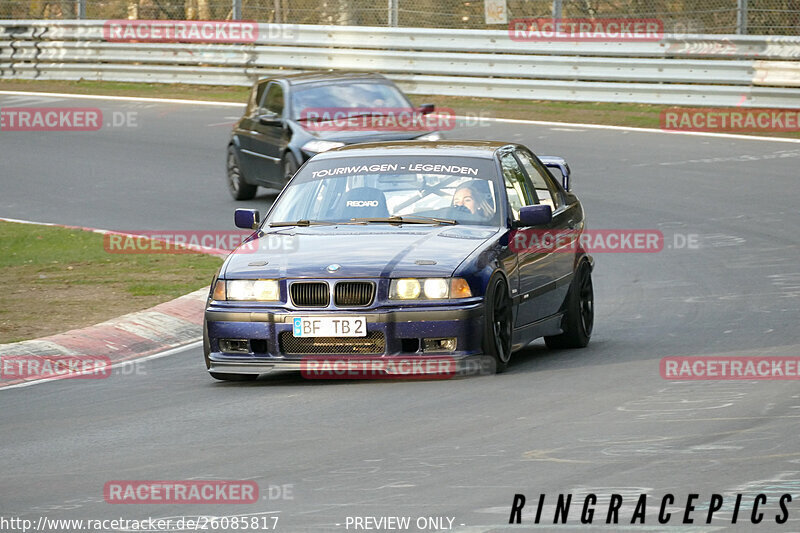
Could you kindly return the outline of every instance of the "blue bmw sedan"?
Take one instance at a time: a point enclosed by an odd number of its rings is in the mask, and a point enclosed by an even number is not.
[[[593,260],[580,243],[585,220],[582,205],[570,189],[568,164],[559,157],[538,157],[523,145],[481,141],[404,141],[352,145],[325,152],[303,164],[276,200],[262,222],[257,210],[236,209],[235,225],[255,232],[226,259],[213,283],[205,311],[204,348],[206,367],[216,380],[246,381],[273,370],[300,370],[324,362],[388,361],[400,358],[417,364],[430,360],[461,363],[476,359],[491,362],[491,371],[505,371],[513,353],[541,336],[550,348],[580,348],[588,344],[594,321],[592,278]],[[377,366],[389,375],[397,366]]]

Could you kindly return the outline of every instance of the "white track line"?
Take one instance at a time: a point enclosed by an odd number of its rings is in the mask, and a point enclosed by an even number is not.
[[[118,101],[148,102],[185,104],[215,106],[240,107],[244,107],[246,103],[224,102],[217,102],[197,100],[179,99],[152,98],[146,97],[111,96],[103,95],[91,95],[60,93],[50,93],[23,91],[0,91],[0,95],[10,95],[41,96],[62,98],[91,99]]]
[[[67,225],[10,218],[0,217],[0,221],[15,223],[56,227],[68,229],[86,231],[103,235],[118,235],[123,237],[138,238],[143,237],[158,242],[170,244],[169,239],[157,238],[151,238],[146,235],[96,228],[73,225]],[[225,257],[230,254],[231,250],[217,249],[189,243],[190,244],[180,245],[187,249],[206,254]]]
[[[592,129],[624,131],[676,135],[687,135],[692,136],[768,142],[792,143],[796,144],[800,143],[800,139],[711,132],[699,132],[667,131],[659,129],[595,124],[560,122],[483,117],[479,119],[501,123],[538,125],[562,127],[576,127]],[[0,91],[0,95],[32,95],[64,98],[95,99],[117,101],[149,102],[228,107],[244,107],[245,103],[223,102],[216,102],[196,100],[117,96],[87,95],[81,95],[62,93],[47,93],[24,91]],[[477,117],[456,115],[456,119],[473,120]]]
[[[483,120],[514,124],[529,124],[560,127],[576,127],[591,129],[598,129],[652,133],[666,134],[671,135],[683,135],[707,137],[725,138],[743,140],[765,141],[791,143],[800,143],[800,138],[791,138],[771,137],[713,132],[673,131],[650,128],[632,127],[608,125],[579,123],[572,123],[545,121],[515,119],[495,118],[488,117]],[[476,117],[462,117],[471,120],[476,120]],[[455,118],[463,118],[458,116]]]
[[[113,369],[138,362],[161,358],[192,349],[199,348],[202,344],[202,338],[177,347],[170,348],[164,351],[149,355],[144,357],[125,360],[111,365],[109,369]],[[0,392],[11,389],[27,387],[49,382],[69,380],[74,378],[55,377],[53,378],[47,378],[6,386],[4,387],[0,386]],[[81,374],[76,372],[75,377]]]

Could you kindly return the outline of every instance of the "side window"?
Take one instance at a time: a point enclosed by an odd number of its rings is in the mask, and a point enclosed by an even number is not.
[[[284,100],[283,89],[278,82],[270,82],[267,88],[261,104],[259,107],[259,114],[265,114],[269,112],[275,113],[280,118],[283,114]]]
[[[530,187],[521,168],[516,160],[511,153],[507,153],[500,156],[500,161],[507,195],[514,219],[519,219],[519,209],[523,206],[535,204],[534,198],[531,193]]]
[[[537,197],[540,203],[549,205],[554,212],[564,204],[558,189],[546,168],[525,151],[519,150],[517,155],[531,180]]]

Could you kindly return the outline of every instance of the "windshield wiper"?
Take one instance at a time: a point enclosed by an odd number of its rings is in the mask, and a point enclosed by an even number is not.
[[[378,217],[356,218],[351,219],[352,222],[372,223],[409,224],[429,224],[434,223],[442,225],[454,225],[459,223],[455,220],[421,216],[406,217],[398,216],[392,216],[388,217]]]
[[[272,222],[268,225],[271,227],[287,227],[291,226],[306,227],[313,225],[332,225],[332,222],[318,221],[314,220],[302,219],[295,221],[290,221]]]

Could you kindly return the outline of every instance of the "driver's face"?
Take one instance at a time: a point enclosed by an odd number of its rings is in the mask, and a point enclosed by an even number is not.
[[[474,199],[471,190],[467,188],[462,188],[457,190],[454,194],[453,201],[453,206],[463,206],[467,208],[472,214],[476,214],[476,208]]]

